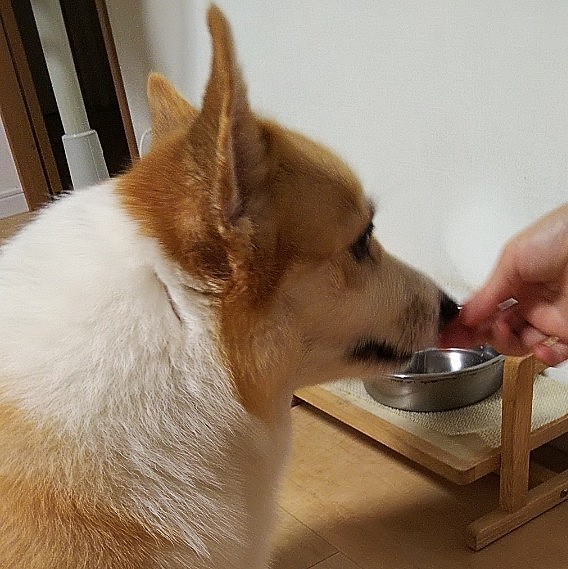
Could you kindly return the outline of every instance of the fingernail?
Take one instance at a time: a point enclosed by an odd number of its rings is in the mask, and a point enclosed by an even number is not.
[[[512,297],[498,304],[498,309],[502,312],[518,304],[518,300]]]
[[[542,346],[543,345],[550,348],[556,345],[559,341],[559,337],[551,336],[542,342]]]

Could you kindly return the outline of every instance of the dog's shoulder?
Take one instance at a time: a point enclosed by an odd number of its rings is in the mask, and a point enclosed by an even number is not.
[[[70,410],[68,420],[83,413],[88,405],[95,405],[96,398],[102,406],[102,393],[120,393],[119,384],[134,376],[142,382],[144,374],[165,375],[177,352],[183,349],[186,331],[180,324],[179,315],[172,308],[171,298],[180,287],[174,267],[166,262],[156,241],[144,235],[122,206],[116,191],[116,182],[112,181],[101,185],[73,192],[47,208],[5,245],[0,254],[0,334],[3,339],[0,349],[0,388],[32,407],[49,411],[50,402],[59,406],[59,412],[64,415],[67,406]],[[193,308],[189,303],[184,309],[193,311],[193,326],[197,329],[208,316],[202,307]],[[164,279],[173,292],[168,292]]]

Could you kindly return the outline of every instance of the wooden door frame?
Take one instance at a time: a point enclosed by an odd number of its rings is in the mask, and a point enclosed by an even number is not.
[[[62,187],[39,102],[10,0],[0,0],[0,74],[3,83],[0,92],[0,114],[25,197],[30,210],[38,209],[50,201],[53,196],[61,191]]]
[[[123,80],[118,57],[114,40],[109,16],[105,0],[94,0],[104,43],[111,72],[124,130],[132,163],[139,157],[139,152]]]
[[[0,0],[0,76],[3,84],[0,90],[0,113],[5,129],[8,141],[28,206],[30,210],[38,209],[50,201],[52,197],[62,191],[62,185],[44,119],[17,22],[10,0]],[[137,144],[107,9],[105,0],[94,0],[95,5],[108,59],[130,157],[133,162],[139,157]]]

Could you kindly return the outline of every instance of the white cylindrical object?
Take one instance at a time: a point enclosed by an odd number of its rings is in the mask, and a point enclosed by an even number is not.
[[[83,188],[109,178],[108,172],[97,133],[90,127],[61,9],[59,0],[32,0],[31,4],[57,105],[64,129],[63,144],[74,189]]]
[[[76,189],[89,186],[108,179],[109,175],[98,136],[95,130],[90,130],[82,133],[69,135],[67,134],[62,137],[73,186]]]
[[[75,134],[84,132],[90,129],[89,123],[72,55],[60,5],[58,0],[32,0],[31,4],[52,85],[64,130],[66,134]]]

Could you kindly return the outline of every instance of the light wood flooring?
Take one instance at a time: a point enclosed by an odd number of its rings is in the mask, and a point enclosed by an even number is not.
[[[24,213],[16,215],[6,218],[0,219],[0,244],[5,240],[12,236],[14,233],[28,221],[30,220],[33,214],[29,213]]]
[[[426,471],[380,445],[305,405],[300,405],[292,409],[294,434],[292,456],[280,496],[280,524],[275,543],[274,569],[507,569],[568,569],[568,502],[560,505],[476,554],[466,547],[462,533],[467,524],[494,508],[498,490],[498,477],[491,475],[469,486],[456,486]]]

